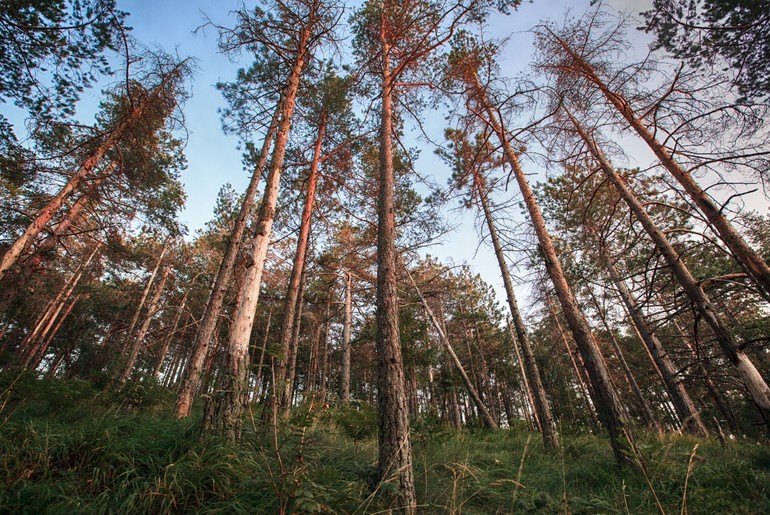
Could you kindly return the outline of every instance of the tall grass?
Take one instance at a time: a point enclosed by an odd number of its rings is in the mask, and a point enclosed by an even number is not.
[[[170,416],[174,396],[151,384],[105,395],[86,382],[41,381],[23,376],[10,391],[0,384],[7,398],[0,421],[0,513],[376,513],[384,509],[378,494],[393,485],[378,485],[376,473],[376,417],[371,407],[366,405],[309,412],[301,410],[274,433],[269,427],[248,431],[240,445],[231,445],[215,439],[198,439],[198,415],[180,423]],[[736,441],[724,448],[716,441],[673,435],[642,434],[634,448],[645,463],[647,478],[636,468],[617,469],[607,440],[586,434],[564,434],[561,452],[546,451],[538,437],[521,427],[491,431],[453,431],[433,421],[418,421],[413,425],[414,468],[421,513],[505,513],[770,513],[770,452],[765,445]]]

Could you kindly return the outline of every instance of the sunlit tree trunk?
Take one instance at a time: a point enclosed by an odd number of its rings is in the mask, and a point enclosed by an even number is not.
[[[292,389],[290,367],[290,361],[292,354],[296,360],[296,349],[292,352],[291,345],[294,333],[295,312],[300,302],[301,277],[305,268],[315,200],[315,196],[318,182],[323,140],[325,136],[326,124],[328,114],[327,110],[323,110],[318,123],[316,138],[313,149],[313,155],[307,180],[305,199],[291,272],[284,304],[284,316],[279,339],[281,354],[279,362],[276,394],[279,399],[280,406],[286,412],[290,404],[290,393]]]
[[[194,394],[199,388],[203,367],[222,308],[226,292],[231,282],[232,275],[243,235],[251,212],[262,173],[268,158],[271,146],[282,110],[282,104],[280,101],[275,109],[272,120],[264,140],[262,148],[234,225],[202,318],[193,343],[193,351],[187,363],[176,401],[175,410],[177,418],[183,418],[189,415]]]
[[[251,262],[244,278],[243,287],[228,335],[226,353],[226,366],[216,391],[209,401],[212,405],[211,427],[203,427],[204,432],[212,431],[233,441],[240,438],[243,424],[243,416],[248,400],[249,342],[260,291],[260,286],[274,219],[281,173],[300,80],[307,58],[306,52],[311,30],[307,27],[302,30],[296,56],[283,97],[282,112],[266,181],[265,189],[259,212],[259,217],[250,249]]]
[[[377,326],[376,343],[378,370],[379,442],[378,475],[383,482],[394,478],[398,488],[398,494],[394,495],[390,503],[401,506],[405,513],[412,514],[416,512],[416,496],[414,488],[411,445],[398,317],[396,233],[394,197],[393,124],[393,92],[395,85],[395,78],[391,76],[391,47],[384,11],[380,23],[381,76],[381,110],[378,184],[379,192],[377,207],[378,218],[376,320]]]

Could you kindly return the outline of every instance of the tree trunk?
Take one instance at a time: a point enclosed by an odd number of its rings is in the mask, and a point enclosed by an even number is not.
[[[346,271],[345,301],[344,308],[344,319],[341,356],[340,389],[340,399],[345,404],[350,403],[350,381],[351,351],[350,347],[352,318],[352,275],[350,271]]]
[[[393,113],[392,96],[396,78],[391,76],[390,52],[391,48],[386,32],[385,13],[383,13],[380,30],[382,62],[381,113],[379,159],[379,174],[377,258],[376,347],[378,368],[379,450],[378,474],[381,481],[395,480],[399,492],[390,496],[389,504],[410,515],[416,513],[416,497],[414,487],[411,446],[403,364],[398,318],[396,233],[394,197],[393,126]]]
[[[684,430],[692,434],[704,436],[708,433],[699,412],[683,384],[677,379],[676,368],[661,342],[655,334],[615,266],[603,245],[599,244],[600,257],[612,280],[631,318],[632,322],[653,359],[660,373],[675,410]]]
[[[307,58],[306,52],[310,31],[307,27],[302,30],[295,61],[283,97],[282,112],[267,177],[264,194],[260,207],[259,218],[250,250],[252,262],[247,270],[237,308],[228,333],[226,366],[217,390],[208,402],[215,403],[211,411],[213,415],[211,427],[202,426],[204,433],[210,430],[232,441],[240,439],[243,422],[242,418],[248,401],[249,343],[260,291],[261,280],[272,230],[283,162],[300,80]]]
[[[290,410],[292,405],[295,391],[295,386],[296,368],[299,351],[299,341],[304,298],[305,278],[307,267],[307,260],[303,264],[300,279],[299,290],[296,299],[296,304],[293,315],[294,320],[292,324],[292,333],[289,345],[289,353],[287,359],[287,367],[281,406],[284,416],[288,416]]]
[[[176,418],[186,418],[190,413],[193,397],[199,387],[204,364],[215,329],[231,279],[241,242],[252,208],[259,183],[266,163],[282,109],[281,101],[276,106],[270,126],[264,140],[259,159],[254,170],[234,225],[203,315],[193,343],[193,351],[185,368],[175,406]]]
[[[83,293],[78,293],[73,298],[53,329],[44,341],[36,355],[32,357],[32,362],[26,367],[30,370],[36,370],[44,357],[47,350],[53,340],[63,324],[70,314],[77,302],[83,297]],[[63,351],[67,351],[65,348]]]
[[[284,316],[279,339],[281,353],[279,362],[276,393],[281,409],[286,412],[290,402],[290,393],[292,389],[290,373],[291,364],[289,363],[291,351],[290,347],[294,335],[295,312],[300,301],[301,278],[306,266],[306,259],[316,192],[319,175],[319,167],[326,126],[327,110],[323,109],[319,123],[307,182],[307,188],[293,263],[284,304]]]
[[[766,424],[770,426],[770,388],[754,365],[743,351],[718,314],[711,300],[686,266],[663,232],[658,228],[630,187],[617,173],[592,139],[574,117],[569,114],[573,124],[607,178],[611,182],[645,230],[670,267],[673,274],[701,316],[712,330],[724,354],[737,370],[739,376],[750,393]]]
[[[25,231],[11,246],[6,252],[0,262],[0,280],[6,274],[9,269],[17,263],[19,258],[28,245],[35,239],[50,221],[53,216],[79,187],[81,183],[98,165],[106,153],[119,141],[126,129],[139,119],[150,101],[156,95],[152,94],[149,99],[133,109],[129,114],[116,128],[111,131],[106,139],[97,147],[95,151],[84,160],[78,169],[58,192],[36,215]]]
[[[152,374],[155,379],[158,380],[160,376],[160,372],[171,343],[175,336],[183,313],[186,306],[189,291],[184,294],[175,314],[169,333],[164,338],[161,346],[158,350],[153,368]]]
[[[520,189],[534,228],[545,263],[546,269],[553,283],[564,314],[585,363],[595,393],[594,404],[604,425],[608,432],[616,461],[621,466],[627,462],[628,445],[622,439],[632,437],[624,423],[622,405],[611,382],[606,364],[587,322],[567,281],[554,246],[545,224],[542,214],[523,170],[503,128],[488,101],[484,90],[477,77],[474,77],[476,97],[487,116],[486,122],[496,134],[503,148],[505,158],[512,169]]]
[[[645,423],[649,428],[660,431],[661,427],[659,423],[653,414],[651,409],[641,390],[620,346],[618,341],[608,323],[606,318],[606,314],[602,309],[592,289],[587,287],[590,296],[592,300],[598,315],[607,334],[614,352],[617,357],[623,371],[626,382],[637,400],[641,409]]]
[[[478,175],[474,173],[473,181],[478,193],[502,277],[516,335],[513,345],[518,342],[521,348],[526,373],[525,381],[532,394],[532,398],[537,414],[538,424],[541,430],[545,447],[555,449],[559,447],[558,435],[551,411],[547,395],[543,386],[541,377],[519,308],[510,274],[489,205],[487,194]]]

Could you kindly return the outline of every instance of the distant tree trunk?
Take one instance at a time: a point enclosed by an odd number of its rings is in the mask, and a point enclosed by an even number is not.
[[[615,458],[619,466],[627,463],[628,446],[622,439],[632,437],[624,423],[622,405],[612,384],[605,362],[588,324],[568,283],[535,197],[508,137],[490,104],[478,77],[474,76],[474,91],[476,99],[487,116],[486,121],[497,136],[503,148],[505,158],[512,169],[520,189],[534,228],[545,263],[546,269],[553,283],[563,311],[585,363],[595,393],[594,404],[605,427],[609,434]]]
[[[305,200],[293,262],[284,304],[284,316],[279,339],[281,354],[279,361],[277,384],[280,385],[275,394],[283,411],[287,412],[290,401],[290,393],[292,389],[290,373],[290,365],[291,344],[294,332],[295,314],[300,297],[301,277],[305,268],[308,245],[310,234],[322,151],[322,146],[325,135],[326,123],[328,112],[324,109],[319,120],[310,169],[307,180]]]
[[[434,314],[410,273],[406,270],[407,275],[420,300],[424,310],[434,328],[438,334],[440,342],[444,347],[451,358],[455,368],[461,377],[483,420],[486,426],[490,428],[496,428],[499,426],[483,401],[466,372],[443,329],[441,324]]]
[[[254,390],[255,397],[259,398],[263,374],[263,368],[265,365],[264,359],[269,339],[270,327],[272,319],[273,307],[272,302],[268,309],[268,314],[265,326],[265,331],[259,355],[259,359],[257,365],[255,385],[255,392]]]
[[[177,309],[168,334],[164,337],[163,341],[156,355],[152,373],[153,377],[157,380],[159,379],[162,366],[169,349],[171,343],[175,336],[185,308],[188,296],[189,290],[183,296]]]
[[[696,367],[696,371],[700,374],[704,381],[708,392],[723,417],[729,428],[734,434],[738,434],[739,431],[735,415],[727,400],[722,393],[717,387],[709,372],[698,353],[692,344],[690,337],[674,318],[672,322],[692,357]]]
[[[352,318],[352,275],[350,271],[346,271],[346,277],[343,332],[341,354],[340,391],[340,399],[345,404],[350,403],[350,381],[351,351],[350,347]]]
[[[565,331],[560,322],[558,316],[555,306],[550,295],[546,294],[545,299],[548,310],[555,323],[559,338],[563,344],[566,352],[569,357],[576,379],[587,409],[592,428],[597,432],[601,429],[592,400],[594,396],[592,392],[592,387],[585,375],[585,367],[579,352],[574,350],[567,339]]]
[[[267,177],[264,194],[260,207],[259,218],[250,250],[251,262],[247,270],[238,304],[228,333],[226,366],[216,392],[209,400],[213,404],[211,408],[211,427],[202,426],[204,433],[213,432],[233,441],[240,439],[243,423],[243,416],[248,400],[249,345],[255,312],[259,297],[261,281],[271,235],[276,206],[281,173],[300,80],[308,57],[306,53],[311,31],[306,26],[301,32],[296,56],[283,98],[282,112]]]
[[[300,280],[299,290],[296,299],[296,305],[293,313],[292,334],[289,344],[289,354],[287,358],[288,364],[284,386],[282,408],[284,416],[288,415],[292,405],[295,391],[295,384],[297,360],[299,353],[299,345],[301,322],[302,316],[307,265],[307,260],[303,264]]]
[[[380,40],[382,65],[380,142],[379,153],[379,191],[377,207],[378,218],[377,259],[376,345],[378,370],[379,444],[378,476],[382,482],[394,478],[399,492],[391,496],[389,504],[401,506],[401,510],[410,515],[416,513],[416,497],[414,486],[411,446],[403,364],[401,349],[398,312],[396,234],[394,194],[393,129],[393,94],[395,79],[391,74],[391,46],[386,30],[385,14],[383,12],[380,30]]]
[[[167,265],[162,274],[161,278],[156,287],[155,292],[149,303],[145,317],[142,323],[139,327],[135,335],[131,335],[131,344],[127,352],[128,358],[123,370],[118,380],[120,384],[125,383],[129,378],[138,358],[145,337],[149,329],[156,312],[168,278],[171,271],[171,266]]]
[[[181,385],[176,399],[175,410],[177,418],[183,418],[189,415],[194,394],[199,388],[203,367],[224,301],[225,295],[230,284],[238,253],[246,226],[251,213],[257,190],[271,147],[282,111],[282,101],[276,107],[257,162],[229,238],[228,243],[217,273],[206,307],[193,343],[193,351],[186,365]]]
[[[770,267],[759,254],[748,244],[725,216],[723,208],[717,205],[712,199],[695,181],[692,177],[674,158],[666,146],[659,142],[654,134],[647,126],[643,119],[637,116],[628,100],[620,93],[612,91],[609,87],[597,74],[592,65],[581,56],[565,41],[554,36],[554,38],[574,61],[579,72],[597,87],[605,97],[617,110],[630,126],[645,142],[668,171],[681,185],[732,253],[734,257],[758,286],[766,299],[770,301]],[[768,408],[765,404],[767,392],[761,392],[756,385],[748,388],[756,390],[752,392],[763,404],[759,405],[766,422],[770,423]],[[737,362],[730,358],[731,362],[740,363],[741,375],[747,377],[754,383],[757,378],[755,372],[739,357]]]
[[[700,315],[712,330],[724,354],[734,366],[757,406],[766,424],[770,426],[770,388],[728,329],[717,312],[711,300],[693,276],[665,235],[656,225],[638,198],[625,181],[619,176],[593,140],[574,117],[569,114],[573,124],[607,178],[611,182],[645,230],[669,266],[671,270]]]
[[[327,299],[325,314],[325,319],[323,332],[323,336],[321,342],[321,361],[319,381],[319,400],[322,405],[326,403],[328,369],[329,355],[329,328],[331,312],[331,303],[330,299]]]
[[[66,282],[57,295],[47,306],[46,309],[38,320],[34,328],[22,342],[20,350],[22,354],[22,358],[20,364],[22,368],[28,368],[38,353],[41,345],[46,336],[52,327],[56,318],[80,281],[84,274],[86,269],[98,252],[102,245],[102,242],[97,242],[94,249],[86,260],[81,264],[77,268]]]
[[[512,324],[509,322],[508,326],[512,341],[512,346],[514,350],[524,386],[524,394],[522,398],[525,417],[530,423],[532,429],[542,433],[541,423],[538,418],[534,397],[521,354],[516,339],[516,334]]]
[[[541,377],[519,308],[509,270],[497,232],[486,192],[478,174],[474,172],[473,181],[478,194],[502,277],[508,303],[512,318],[512,322],[516,335],[513,345],[519,344],[523,355],[523,362],[526,368],[525,381],[531,393],[537,415],[538,424],[541,430],[545,447],[555,449],[559,447],[558,435],[551,411],[547,395],[543,386]]]
[[[32,357],[32,361],[27,368],[30,370],[36,370],[44,357],[47,350],[64,322],[68,317],[79,300],[83,297],[83,293],[77,293],[72,299],[68,306],[63,313],[50,333],[45,339],[34,357]]]

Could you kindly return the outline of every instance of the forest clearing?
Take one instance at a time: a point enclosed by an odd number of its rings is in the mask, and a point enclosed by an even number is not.
[[[173,0],[153,6],[131,0],[16,0],[0,5],[0,439],[1,513],[770,513],[770,222],[767,187],[770,180],[770,0],[661,0],[542,6],[513,0],[263,0],[201,7]],[[175,26],[168,13],[183,9]]]

